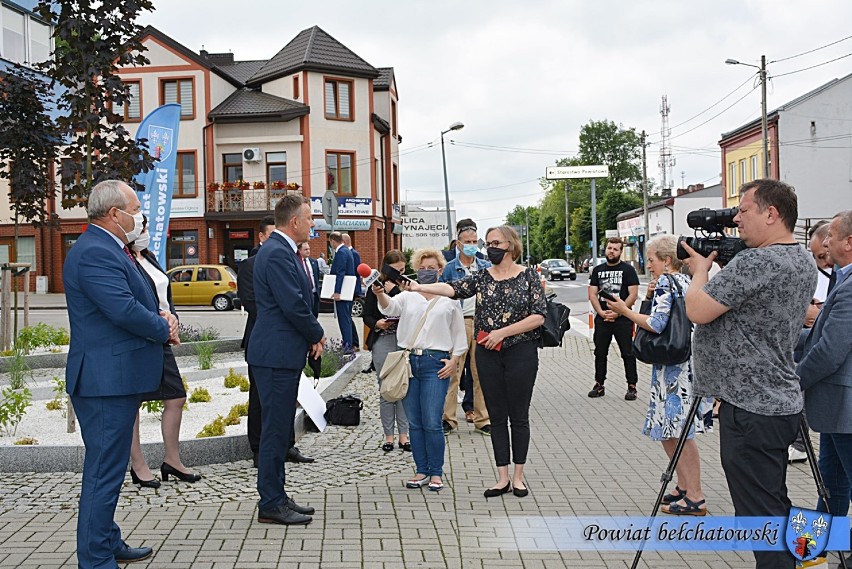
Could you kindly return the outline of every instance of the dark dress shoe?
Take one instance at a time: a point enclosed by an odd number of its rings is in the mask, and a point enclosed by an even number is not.
[[[160,481],[155,478],[148,480],[141,480],[135,472],[131,466],[130,473],[132,482],[139,485],[142,487],[156,489],[160,488],[161,484]]]
[[[312,463],[316,460],[312,457],[308,457],[302,454],[297,447],[291,447],[288,451],[286,457],[286,461],[296,463]]]
[[[139,561],[149,558],[153,553],[152,548],[148,547],[131,548],[122,540],[120,549],[113,554],[117,562],[132,562]]]
[[[299,513],[289,508],[286,504],[275,509],[266,511],[259,511],[257,521],[260,523],[272,523],[286,525],[308,525],[312,520],[311,516]]]
[[[307,515],[313,515],[315,512],[315,508],[308,506],[301,506],[295,503],[292,499],[288,497],[285,503],[288,508],[300,514]]]
[[[168,482],[170,476],[174,476],[180,480],[186,482],[194,483],[202,479],[202,476],[194,473],[185,473],[164,462],[161,466],[161,473],[163,482]]]

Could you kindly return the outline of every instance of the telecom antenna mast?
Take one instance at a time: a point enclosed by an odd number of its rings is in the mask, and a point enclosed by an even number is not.
[[[670,186],[673,182],[673,167],[676,161],[672,153],[669,139],[671,135],[671,130],[669,126],[669,116],[670,108],[667,99],[667,95],[663,94],[660,109],[660,113],[662,118],[660,151],[658,163],[660,168],[661,180],[662,184],[661,187],[663,191],[668,190],[670,195]]]

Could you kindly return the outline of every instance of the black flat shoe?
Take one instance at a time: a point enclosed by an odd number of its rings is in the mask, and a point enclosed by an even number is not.
[[[411,442],[404,442],[406,443],[399,442],[399,448],[403,451],[408,452],[412,452]]]
[[[263,511],[259,511],[257,519],[258,523],[271,523],[285,525],[308,525],[312,520],[311,516],[299,513],[289,508],[285,504],[273,510]]]
[[[489,488],[484,491],[484,496],[486,499],[496,497],[509,492],[512,491],[512,486],[510,481],[504,487],[498,488]]]
[[[512,491],[514,496],[518,497],[520,498],[525,497],[529,494],[529,490],[526,488],[519,488],[515,487]]]
[[[286,455],[286,461],[296,463],[312,463],[316,460],[314,458],[306,456],[301,453],[297,447],[291,447],[288,451]]]
[[[394,450],[394,446],[393,442],[386,442],[381,446],[381,451],[382,449],[385,453],[390,452]]]
[[[135,472],[131,466],[130,472],[132,483],[137,484],[141,487],[156,489],[160,488],[161,484],[160,481],[155,478],[148,480],[141,480]]]
[[[185,473],[180,471],[168,464],[164,462],[161,466],[162,481],[168,482],[170,476],[174,476],[180,480],[186,482],[194,483],[202,479],[201,475],[193,473]]]

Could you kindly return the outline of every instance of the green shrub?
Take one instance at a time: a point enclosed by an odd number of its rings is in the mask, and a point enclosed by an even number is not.
[[[65,379],[58,376],[54,376],[51,380],[52,384],[53,382],[52,390],[57,398],[65,395],[66,389],[66,383]]]
[[[343,366],[354,358],[354,354],[347,354],[344,349],[341,340],[334,338],[328,340],[324,348],[321,359],[321,366],[320,377],[323,378],[332,376],[338,372]],[[304,374],[310,378],[314,378],[314,373],[307,362],[304,369]]]
[[[53,411],[58,410],[63,410],[64,408],[63,402],[60,398],[56,398],[51,400],[46,403],[46,408]]]
[[[195,345],[195,351],[198,358],[198,362],[200,370],[207,370],[212,368],[214,348],[213,344],[206,342],[200,342]]]
[[[16,435],[17,426],[24,417],[27,408],[31,406],[32,393],[26,388],[20,389],[4,388],[0,393],[0,427],[7,435],[12,436]]]
[[[224,386],[227,388],[231,388],[240,387],[245,384],[248,385],[248,381],[247,377],[241,374],[235,373],[233,368],[229,368],[229,373],[225,376],[224,381]]]
[[[162,415],[164,408],[164,402],[160,400],[143,401],[140,407],[148,413],[152,414],[158,419],[156,420],[162,421]]]
[[[198,387],[193,390],[189,396],[189,400],[191,403],[210,402],[211,400],[211,396],[208,390],[202,387]]]
[[[230,411],[230,413],[235,413],[239,416],[248,416],[248,402],[243,403],[235,404]]]
[[[200,328],[187,324],[179,324],[179,338],[182,343],[216,340],[221,336],[218,330],[212,327]]]
[[[204,426],[200,432],[196,436],[196,438],[201,438],[221,436],[225,435],[225,423],[222,416],[218,415],[216,419],[210,424]]]
[[[11,357],[9,371],[9,384],[12,389],[18,390],[25,387],[27,375],[32,379],[32,374],[29,366],[26,360],[26,350],[20,346],[16,346]]]
[[[60,346],[69,344],[70,338],[68,331],[63,328],[58,328],[42,322],[35,325],[22,328],[19,332],[15,341],[15,345],[21,347],[27,353],[37,348],[50,348],[54,346]]]
[[[240,416],[230,413],[224,418],[224,424],[227,426],[240,425]]]
[[[19,439],[14,442],[14,445],[38,445],[38,440],[34,438],[30,437],[24,437],[20,439]]]

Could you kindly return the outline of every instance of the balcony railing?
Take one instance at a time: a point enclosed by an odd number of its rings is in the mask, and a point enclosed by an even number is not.
[[[268,187],[264,184],[232,183],[221,184],[217,183],[210,183],[207,188],[207,212],[214,212],[273,211],[279,199],[289,194],[302,195],[301,187],[297,184],[293,183],[282,185],[278,184]]]

